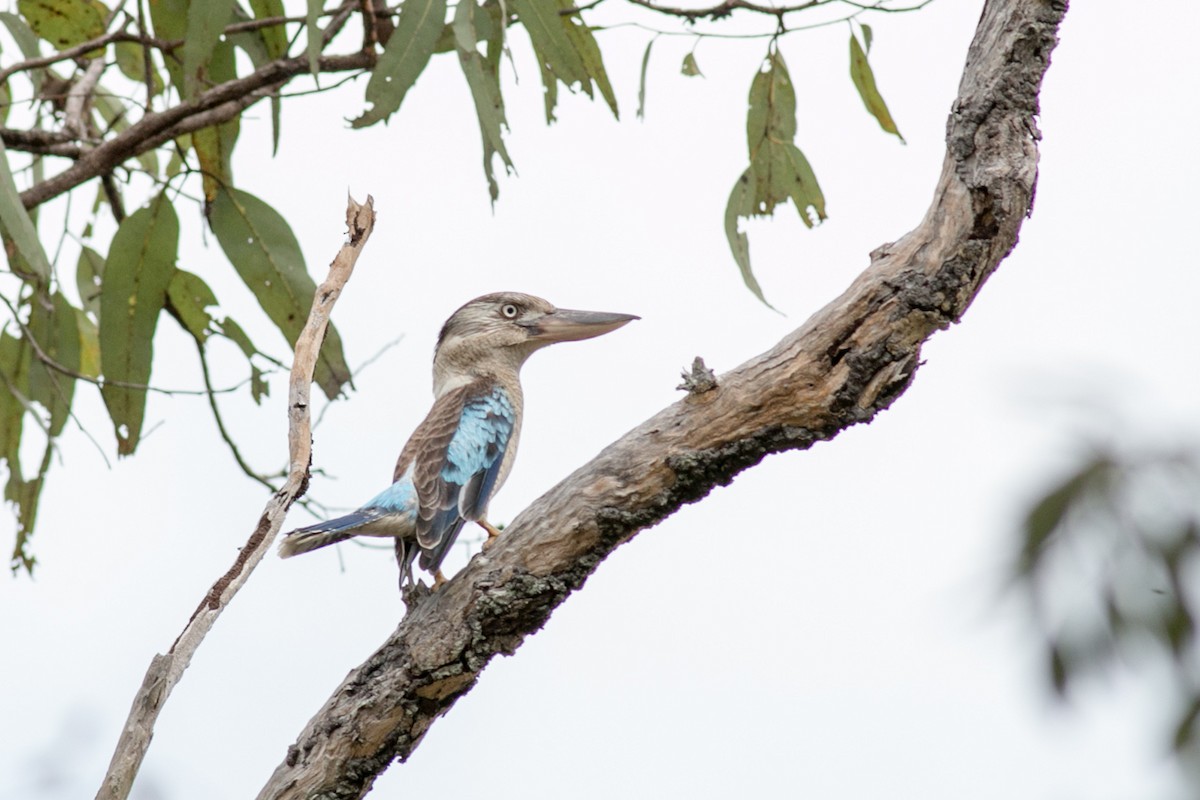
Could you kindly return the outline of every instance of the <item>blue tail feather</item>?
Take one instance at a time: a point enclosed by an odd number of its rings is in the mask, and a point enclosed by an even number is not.
[[[285,535],[279,546],[280,557],[287,558],[321,548],[351,538],[356,535],[363,526],[378,519],[386,512],[378,508],[366,508],[331,520],[295,530]]]

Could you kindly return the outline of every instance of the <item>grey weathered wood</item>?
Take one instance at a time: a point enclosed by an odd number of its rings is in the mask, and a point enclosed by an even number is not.
[[[1039,90],[1066,6],[1064,0],[987,0],[948,123],[946,157],[933,202],[920,224],[903,238],[873,251],[870,265],[843,294],[767,352],[720,376],[715,390],[690,394],[621,438],[521,513],[489,552],[478,556],[440,591],[418,602],[379,650],[347,677],[302,732],[260,794],[259,798],[358,798],[393,760],[411,754],[431,724],[473,686],[481,669],[498,653],[511,654],[617,546],[687,503],[694,502],[773,452],[805,448],[875,416],[907,388],[919,364],[922,343],[960,318],[986,280],[1016,243],[1020,225],[1032,207],[1038,161],[1036,117]]]
[[[317,357],[328,325],[330,313],[375,225],[373,202],[369,195],[365,206],[348,197],[347,219],[348,239],[333,260],[327,278],[316,291],[306,324],[298,338],[289,385],[289,471],[284,485],[269,500],[246,544],[241,548],[233,565],[212,585],[167,653],[154,656],[135,698],[96,800],[124,800],[129,794],[151,740],[159,712],[214,623],[269,550],[293,502],[304,493],[308,483],[311,443],[310,389]]]

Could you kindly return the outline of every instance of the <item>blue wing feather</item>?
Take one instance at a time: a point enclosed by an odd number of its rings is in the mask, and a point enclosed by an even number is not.
[[[463,405],[454,434],[446,447],[438,477],[441,490],[438,494],[445,502],[430,518],[427,532],[419,534],[422,542],[428,544],[421,558],[422,567],[435,570],[465,522],[482,518],[500,475],[506,450],[515,425],[515,414],[510,398],[501,386],[493,386],[491,390],[466,401]]]

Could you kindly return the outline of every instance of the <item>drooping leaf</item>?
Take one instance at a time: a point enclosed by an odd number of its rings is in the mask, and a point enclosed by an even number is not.
[[[209,62],[213,59],[215,49],[222,36],[223,29],[231,20],[234,0],[206,0],[188,4],[187,30],[182,48],[182,56],[185,86],[184,97],[190,99],[221,80],[209,74]]]
[[[590,28],[586,26],[579,14],[559,14],[567,33],[568,37],[583,63],[588,76],[592,79],[615,117],[619,119],[619,110],[615,95],[604,66],[599,46]],[[559,12],[573,7],[574,3],[570,0],[558,0]]]
[[[41,492],[45,481],[46,475],[52,463],[53,443],[48,441],[45,446],[37,474],[32,480],[24,480],[21,476],[11,474],[5,492],[6,498],[17,506],[17,535],[11,565],[14,571],[23,567],[30,575],[37,561],[28,547],[35,527]]]
[[[227,42],[246,53],[254,67],[258,69],[276,59],[260,35],[261,31],[242,31],[227,36]],[[280,136],[281,102],[278,90],[270,96],[272,131],[272,154],[277,155]],[[234,20],[238,22],[249,21],[240,7],[235,5],[234,10]],[[286,39],[283,44],[286,50]],[[277,30],[274,28],[262,30]]]
[[[650,39],[645,49],[640,69],[638,100],[638,106],[636,114],[638,119],[644,119],[645,109],[646,85],[648,66],[653,45],[657,38],[657,36]]]
[[[772,46],[763,67],[756,73],[751,85],[746,129],[750,165],[735,185],[726,208],[725,226],[727,238],[746,285],[764,303],[763,293],[751,270],[748,239],[739,229],[739,220],[753,216],[770,216],[779,204],[791,199],[806,226],[811,227],[825,217],[825,201],[810,164],[794,142],[797,130],[795,93],[782,55]]]
[[[385,119],[399,109],[407,92],[414,84],[428,63],[444,26],[447,6],[445,0],[407,0],[402,6],[395,30],[378,61],[366,88],[366,100],[373,106],[351,123],[354,128],[364,127]]]
[[[100,363],[98,329],[97,325],[80,309],[75,309],[76,322],[80,343],[80,357],[79,370],[82,374],[92,378],[98,378],[100,374]]]
[[[175,210],[162,192],[146,207],[137,210],[122,222],[112,240],[103,275],[99,337],[104,384],[102,394],[115,427],[120,455],[132,455],[140,439],[153,354],[153,339],[159,315],[166,301],[167,289],[174,274],[178,247],[179,225]]]
[[[212,229],[227,256],[269,317],[293,347],[308,317],[316,287],[306,268],[299,245],[286,221],[271,207],[253,195],[236,189],[225,188],[218,193],[209,218]],[[315,379],[329,399],[335,398],[351,377],[336,328],[330,325],[316,366]]]
[[[231,160],[240,130],[240,117],[234,116],[230,121],[192,132],[192,145],[202,172],[202,185],[207,207],[212,204],[221,186],[231,185],[233,181]],[[208,76],[214,83],[223,83],[236,78],[234,47],[229,41],[222,41],[214,49],[206,71]]]
[[[748,168],[735,184],[728,201],[725,213],[724,222],[727,239],[745,284],[760,301],[769,306],[761,289],[751,269],[748,236],[740,230],[739,220],[748,218],[754,214],[755,205],[751,172]]]
[[[905,141],[898,129],[884,101],[877,88],[873,72],[866,55],[855,34],[852,32],[850,38],[850,72],[852,80],[867,109],[876,119],[884,131],[896,135],[901,142]],[[869,29],[864,26],[869,48],[870,37]]]
[[[492,26],[495,34],[489,42],[486,59],[479,51],[474,16],[486,16],[493,11],[479,8],[473,0],[460,0],[453,25],[456,38],[459,61],[473,97],[483,142],[483,165],[493,203],[498,198],[498,187],[493,168],[494,155],[499,155],[509,175],[513,170],[513,164],[507,152],[502,131],[507,125],[499,80],[499,62],[501,54],[500,29],[498,25]],[[494,13],[500,13],[498,8],[493,5]]]
[[[869,55],[873,39],[873,31],[870,25],[864,23],[860,25],[862,31],[864,42],[864,48],[867,54]]]
[[[253,364],[251,364],[251,370],[250,389],[252,398],[256,405],[260,405],[263,398],[269,396],[269,384],[266,382],[263,371]]]
[[[689,52],[684,57],[681,68],[681,73],[686,76],[692,77],[697,76],[703,77],[703,74],[698,66],[694,52]]]
[[[33,273],[26,277],[44,284],[49,280],[51,268],[31,217],[24,207],[9,165],[7,150],[0,141],[0,223],[21,261],[13,258],[14,253],[8,253],[10,268],[22,262]],[[9,246],[10,242],[6,240],[5,245]]]
[[[190,334],[200,342],[204,342],[209,334],[212,319],[206,308],[217,304],[217,299],[211,289],[198,275],[178,268],[167,288],[167,296],[168,308]]]
[[[148,4],[153,32],[157,38],[170,41],[186,38],[189,6],[189,0],[153,0]],[[179,47],[169,51],[163,51],[162,55],[171,83],[182,98],[186,96],[185,77],[182,56]]]
[[[98,0],[18,0],[18,10],[35,33],[61,51],[103,35],[105,21],[109,13],[107,7]]]
[[[71,374],[79,371],[81,348],[76,311],[61,293],[56,293],[52,298],[34,297],[28,328],[29,333],[39,345],[42,354],[61,370],[44,362],[40,356],[31,359],[29,375],[29,399],[42,405],[50,413],[49,436],[54,437],[60,434],[69,418],[76,378]]]
[[[1036,568],[1045,549],[1051,540],[1060,530],[1070,510],[1078,504],[1091,491],[1104,487],[1114,474],[1114,463],[1106,456],[1098,456],[1083,465],[1079,470],[1065,479],[1044,495],[1027,514],[1024,524],[1024,539],[1017,567],[1020,574],[1028,574]]]
[[[250,359],[259,352],[242,327],[231,318],[227,317],[220,321],[220,333],[239,347],[247,359]]]
[[[557,103],[557,94],[558,80],[554,73],[539,59],[540,74],[543,85],[544,108],[547,125],[553,124],[556,120],[555,110]]]
[[[323,44],[323,32],[319,24],[319,19],[324,9],[324,0],[307,0],[306,9],[306,34],[307,40],[306,51],[310,72],[315,76],[320,72],[318,63]]]
[[[4,332],[0,334],[0,458],[7,460],[10,473],[20,478],[19,454],[23,428],[23,421],[28,401],[30,348],[25,340]]]
[[[125,76],[142,85],[146,85],[146,60],[144,47],[136,42],[121,41],[114,44],[116,59],[119,69]],[[150,76],[151,96],[156,96],[164,90],[165,84],[162,77],[151,61]]]
[[[287,51],[288,39],[285,27],[282,24],[259,29],[258,33],[271,59],[276,59],[284,55]],[[282,0],[250,0],[250,7],[256,20],[280,17],[286,16]]]
[[[76,269],[76,285],[83,309],[98,320],[100,311],[100,295],[102,283],[104,260],[101,255],[90,247],[84,246],[81,250]]]

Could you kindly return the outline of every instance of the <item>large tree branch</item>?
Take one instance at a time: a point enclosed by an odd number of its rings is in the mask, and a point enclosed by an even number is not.
[[[328,324],[330,311],[352,273],[355,264],[372,231],[375,218],[371,196],[363,206],[348,198],[347,221],[349,238],[332,261],[327,278],[316,291],[308,320],[297,341],[289,385],[289,471],[284,485],[271,497],[247,543],[241,548],[233,566],[213,584],[166,655],[155,655],[138,690],[96,800],[123,800],[127,798],[148,747],[159,712],[213,624],[268,551],[292,503],[303,495],[308,483],[311,446],[310,388],[317,358]]]
[[[1038,93],[1066,6],[1065,0],[987,0],[948,123],[946,159],[934,199],[922,222],[907,235],[872,252],[870,266],[845,292],[772,349],[719,378],[717,389],[689,395],[618,440],[519,515],[492,549],[476,558],[441,590],[416,604],[380,649],[350,674],[305,728],[258,797],[263,798],[360,798],[393,759],[407,759],[432,723],[474,685],[481,670],[497,653],[512,654],[616,547],[685,504],[696,501],[772,452],[804,448],[872,418],[907,388],[920,362],[920,347],[934,333],[959,319],[995,268],[1016,243],[1020,225],[1032,207],[1037,169]]]

